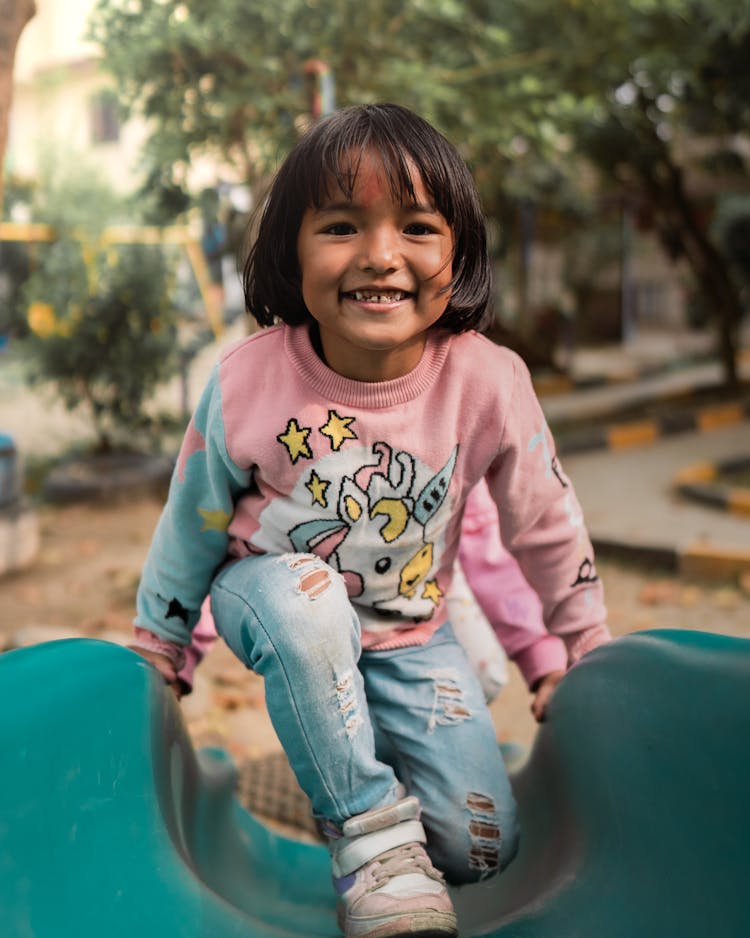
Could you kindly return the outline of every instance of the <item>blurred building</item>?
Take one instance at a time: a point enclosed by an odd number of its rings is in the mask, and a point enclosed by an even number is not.
[[[36,0],[37,12],[22,33],[17,48],[8,146],[6,154],[6,172],[24,179],[34,179],[51,156],[61,161],[81,158],[96,165],[116,191],[132,192],[139,183],[139,154],[147,135],[146,123],[137,116],[123,121],[119,115],[114,79],[102,65],[102,53],[99,47],[85,39],[89,21],[97,0]],[[195,159],[191,165],[189,185],[193,192],[233,180],[228,167],[216,165],[214,161]]]
[[[120,122],[112,78],[100,67],[101,55],[97,47],[85,40],[88,19],[96,0],[37,0],[37,12],[22,33],[17,47],[6,171],[21,178],[33,179],[52,152],[62,159],[84,155],[99,166],[114,188],[120,191],[128,191],[135,187],[138,153],[145,136],[145,126],[139,121]]]

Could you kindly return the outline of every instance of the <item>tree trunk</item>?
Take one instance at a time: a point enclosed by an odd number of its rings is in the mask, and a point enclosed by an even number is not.
[[[3,189],[3,168],[8,134],[13,82],[13,69],[17,44],[21,34],[26,25],[36,13],[35,0],[0,0],[0,214],[1,216]]]
[[[665,221],[678,229],[685,255],[702,293],[713,312],[718,330],[719,350],[727,386],[735,388],[739,385],[737,366],[737,351],[739,326],[743,311],[740,295],[729,273],[727,262],[709,239],[696,218],[685,192],[681,171],[676,166],[670,165],[671,178],[672,206]]]
[[[659,233],[668,250],[676,245],[682,250],[716,323],[718,331],[718,350],[722,363],[726,386],[737,389],[739,383],[737,363],[739,326],[744,311],[739,291],[732,278],[727,261],[712,243],[699,219],[685,187],[682,170],[673,160],[667,146],[656,133],[652,123],[647,117],[644,122],[649,138],[649,148],[660,153],[658,161],[640,171],[642,183],[651,202]],[[644,115],[647,102],[643,98],[641,105]]]

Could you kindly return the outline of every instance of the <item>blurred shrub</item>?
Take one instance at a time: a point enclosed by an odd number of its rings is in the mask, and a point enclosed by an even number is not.
[[[116,222],[117,199],[104,187],[87,176],[73,175],[49,188],[43,220],[54,226],[58,237],[53,243],[38,245],[34,269],[23,287],[29,334],[26,343],[29,361],[29,378],[32,383],[52,382],[69,410],[84,404],[90,411],[100,450],[140,443],[138,433],[147,437],[153,426],[145,408],[157,385],[175,375],[180,364],[176,351],[177,317],[171,298],[174,271],[166,253],[159,245],[107,245],[101,235],[106,224]]]
[[[22,287],[29,275],[31,267],[31,250],[29,244],[22,242],[0,240],[0,336],[23,337],[27,332],[26,316],[22,298]],[[14,217],[16,210],[27,211],[31,203],[33,188],[10,175],[5,182],[3,196],[2,219],[10,219]]]

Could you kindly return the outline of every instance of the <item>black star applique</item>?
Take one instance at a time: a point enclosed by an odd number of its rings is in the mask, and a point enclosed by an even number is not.
[[[165,617],[167,619],[174,617],[180,618],[186,626],[187,625],[188,619],[188,611],[179,601],[176,597],[170,600],[168,608]]]

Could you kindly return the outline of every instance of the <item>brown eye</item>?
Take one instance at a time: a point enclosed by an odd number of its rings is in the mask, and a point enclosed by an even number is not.
[[[419,223],[411,223],[404,229],[406,234],[421,236],[432,233],[432,230],[426,225]]]
[[[323,233],[338,236],[344,236],[355,233],[356,230],[353,225],[347,222],[339,222],[328,226],[323,231]]]

